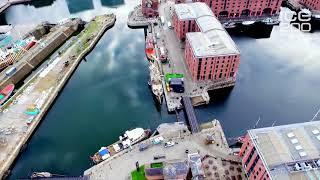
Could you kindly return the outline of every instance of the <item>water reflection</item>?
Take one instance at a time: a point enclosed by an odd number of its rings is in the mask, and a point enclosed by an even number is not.
[[[124,4],[124,0],[101,0],[101,4],[104,6],[110,7],[117,6]]]
[[[72,14],[87,10],[93,9],[94,8],[92,0],[66,0],[69,12]]]
[[[115,12],[119,15],[129,12],[130,8],[127,6],[119,6],[125,3],[123,0],[66,0],[42,0],[40,1],[35,1],[31,3],[27,4],[22,4],[13,6],[7,9],[5,13],[0,16],[1,24],[21,24],[36,23],[40,23],[44,21],[48,21],[53,23],[57,22],[62,19],[69,17],[79,17],[85,20],[90,20],[93,16],[101,14]],[[131,2],[125,2],[128,4],[137,4],[137,2]],[[125,10],[123,9],[128,8]]]
[[[56,0],[37,0],[33,1],[29,3],[27,3],[37,8],[48,6],[51,6],[54,2]]]
[[[132,30],[127,27],[126,20],[128,13],[139,1],[128,0],[124,1],[92,0],[82,11],[70,12],[70,7],[79,5],[78,1],[54,0],[52,5],[39,8],[28,5],[20,5],[9,8],[4,15],[7,23],[17,24],[22,23],[34,23],[47,20],[55,22],[67,17],[77,16],[87,20],[96,15],[113,12],[117,15],[116,25],[106,33],[97,46],[87,57],[87,62],[82,62],[53,106],[30,142],[28,148],[17,161],[11,178],[26,177],[30,171],[48,171],[65,174],[80,175],[89,165],[89,155],[96,151],[100,146],[109,144],[115,141],[120,133],[127,129],[138,126],[148,128],[155,128],[159,123],[175,121],[175,117],[167,114],[165,105],[161,106],[161,111],[154,106],[151,94],[146,83],[148,79],[148,70],[144,52],[144,43],[143,30]],[[236,36],[232,37],[240,49],[241,53],[241,61],[237,83],[231,92],[222,93],[222,99],[213,98],[214,103],[196,108],[196,112],[200,121],[206,121],[216,118],[221,121],[227,137],[239,136],[254,125],[260,115],[261,119],[258,127],[270,126],[276,119],[276,125],[307,121],[311,118],[320,106],[320,98],[319,94],[320,84],[318,78],[320,74],[320,33],[303,33],[294,29],[288,33],[279,26],[273,29],[270,39],[256,39]]]

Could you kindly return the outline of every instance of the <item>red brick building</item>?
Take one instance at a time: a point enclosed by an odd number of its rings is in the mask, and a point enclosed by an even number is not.
[[[286,125],[256,129],[249,130],[244,139],[239,155],[242,159],[242,166],[249,180],[267,180],[271,179],[278,180],[290,180],[294,179],[298,180],[319,179],[320,157],[320,121],[312,121],[314,122],[309,122]]]
[[[320,0],[302,0],[299,2],[312,10],[319,10],[320,12]]]
[[[158,4],[159,6],[158,0],[142,0],[141,3],[142,12],[145,17],[154,17],[159,15],[158,10]]]
[[[178,38],[183,41],[185,40],[185,59],[192,77],[194,81],[208,81],[235,80],[240,61],[240,52],[231,38],[213,14],[209,7],[205,3],[195,2],[197,3],[180,4],[176,4],[174,9],[175,9],[173,16],[173,23],[174,29]]]
[[[279,14],[282,1],[283,0],[243,0],[245,1],[239,0],[195,0],[193,1],[198,1],[206,3],[212,10],[213,12],[219,19],[224,18],[236,18],[252,16],[267,16],[277,14]]]

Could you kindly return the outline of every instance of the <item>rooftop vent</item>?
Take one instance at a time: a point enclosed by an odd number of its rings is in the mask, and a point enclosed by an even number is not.
[[[315,135],[316,135],[320,133],[318,129],[315,129],[311,132]]]
[[[302,148],[302,146],[300,145],[298,145],[296,146],[295,147],[296,150],[301,150]]]
[[[286,135],[290,138],[291,138],[295,136],[293,132],[291,132]]]
[[[298,143],[298,139],[294,138],[295,139],[291,139],[291,143],[294,144]]]
[[[299,154],[301,157],[305,157],[307,155],[306,152],[302,151],[303,152],[299,152]]]

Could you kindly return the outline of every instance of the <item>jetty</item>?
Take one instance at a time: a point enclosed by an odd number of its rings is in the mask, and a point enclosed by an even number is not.
[[[128,27],[135,28],[143,28],[156,22],[157,22],[156,18],[147,18],[142,14],[142,10],[141,5],[137,5],[134,9],[134,10],[129,13],[127,23]]]
[[[112,14],[97,16],[87,23],[84,29],[75,37],[70,39],[68,42],[67,48],[61,50],[49,60],[48,64],[44,66],[23,85],[0,109],[0,179],[6,177],[10,172],[10,168],[19,154],[26,146],[27,141],[29,140],[54,101],[82,59],[91,51],[107,29],[112,27],[116,20],[116,16]]]
[[[29,2],[33,0],[0,0],[0,14],[3,12],[12,5],[23,3]]]
[[[128,26],[137,28],[142,26],[147,27],[147,35],[152,37],[154,44],[156,58],[161,70],[162,78],[162,84],[164,91],[166,105],[169,112],[173,112],[176,110],[183,108],[183,97],[190,97],[193,106],[198,106],[210,103],[209,91],[231,87],[230,88],[235,86],[235,78],[230,78],[222,80],[200,81],[194,81],[192,77],[185,59],[185,44],[178,39],[172,27],[168,27],[166,23],[161,22],[160,18],[155,17],[151,18],[143,17],[140,4],[128,15]],[[167,90],[165,75],[173,73],[183,74],[183,79],[185,91],[182,94]],[[173,3],[169,2],[163,2],[159,4],[159,17],[163,17],[166,22],[172,22],[173,7]],[[167,56],[168,62],[162,63],[158,60],[160,56],[160,48],[163,48]]]

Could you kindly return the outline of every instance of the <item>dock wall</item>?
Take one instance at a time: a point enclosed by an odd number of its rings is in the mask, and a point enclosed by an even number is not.
[[[1,80],[0,85],[0,89],[4,88],[7,85],[11,83],[15,84],[19,82],[25,78],[30,72],[42,62],[55,50],[67,40],[73,33],[77,31],[80,21],[79,19],[78,21],[71,25],[67,27],[62,27],[52,32],[47,37],[46,36],[44,41],[40,41],[40,45],[38,42],[37,46],[29,50],[26,55],[22,58],[16,63],[12,66],[15,66],[17,70],[16,71],[12,76],[8,77],[5,74],[5,70],[3,70],[2,74],[0,77]],[[42,43],[46,45],[43,47]]]
[[[0,14],[3,12],[12,5],[23,3],[29,2],[33,0],[8,0],[8,1],[1,4],[0,5]]]
[[[71,65],[71,67],[65,74],[59,82],[57,86],[53,91],[41,109],[43,109],[35,119],[33,124],[32,125],[28,130],[25,135],[21,140],[14,150],[12,151],[7,160],[1,168],[0,166],[0,179],[2,179],[7,175],[10,173],[9,169],[14,162],[17,156],[18,156],[22,149],[31,137],[35,130],[38,126],[40,123],[42,119],[50,108],[55,99],[58,97],[59,93],[70,78],[73,73],[80,62],[95,46],[106,30],[113,26],[116,20],[115,14],[114,16],[113,14],[113,19],[110,21],[105,23],[103,27],[99,32],[94,38],[88,47],[75,59]],[[33,77],[35,77],[41,72],[39,72]],[[20,88],[24,90],[24,87]],[[26,82],[25,86],[28,84]],[[32,81],[32,79],[29,80]]]

